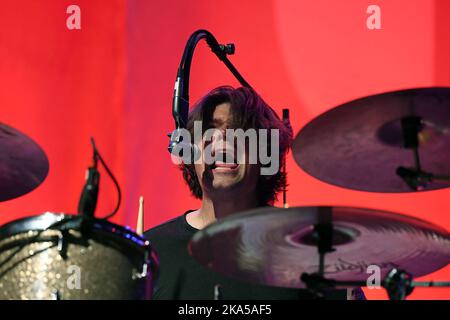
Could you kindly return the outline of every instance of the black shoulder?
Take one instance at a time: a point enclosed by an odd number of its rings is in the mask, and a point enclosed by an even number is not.
[[[183,215],[174,218],[154,227],[149,229],[148,230],[144,232],[144,237],[149,240],[163,236],[170,236],[174,235],[178,233],[180,228],[180,224],[182,223]]]

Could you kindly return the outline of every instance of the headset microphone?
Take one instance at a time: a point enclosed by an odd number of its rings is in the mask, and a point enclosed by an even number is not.
[[[231,62],[228,60],[227,55],[234,55],[235,48],[233,44],[219,44],[214,36],[208,30],[197,30],[189,38],[184,51],[177,73],[172,104],[172,115],[175,121],[175,130],[169,134],[170,140],[168,150],[172,155],[181,157],[183,161],[190,160],[192,163],[200,158],[201,153],[198,147],[190,142],[183,141],[182,134],[182,130],[186,128],[188,120],[189,106],[189,83],[190,69],[194,51],[197,44],[200,40],[205,39],[211,50],[226,66],[242,85],[242,86],[252,88],[241,75]],[[189,151],[190,155],[185,155],[185,150]]]

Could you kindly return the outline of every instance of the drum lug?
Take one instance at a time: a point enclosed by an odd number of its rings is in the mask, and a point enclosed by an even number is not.
[[[132,278],[133,280],[140,279],[147,277],[148,273],[148,262],[145,262],[142,267],[142,271],[140,272],[134,272],[132,276]]]
[[[132,276],[132,278],[133,280],[140,279],[147,277],[148,273],[149,265],[149,263],[152,263],[149,260],[149,256],[148,252],[145,252],[144,258],[144,262],[142,267],[142,271],[141,272],[137,272],[135,271]]]
[[[59,235],[58,240],[57,249],[61,257],[65,260],[67,259],[67,249],[68,243],[66,239],[67,235],[67,231],[61,231],[61,233]]]
[[[59,290],[55,289],[51,292],[51,299],[49,300],[61,300],[61,296],[60,295]]]

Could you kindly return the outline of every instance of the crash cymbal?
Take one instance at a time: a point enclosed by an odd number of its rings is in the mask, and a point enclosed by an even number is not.
[[[49,166],[48,160],[42,149],[32,140],[26,135],[7,125],[0,123],[0,201],[6,201],[23,195],[31,191],[41,184],[48,174]]]
[[[336,250],[325,255],[324,276],[340,281],[367,281],[368,275],[367,268],[370,264],[380,266],[380,274],[383,278],[393,267],[408,271],[415,277],[431,273],[447,265],[450,261],[450,235],[446,230],[425,221],[402,215],[386,212],[366,209],[339,207],[295,207],[290,209],[271,208],[257,209],[238,214],[222,219],[196,233],[189,244],[190,254],[202,264],[219,273],[245,281],[273,286],[297,288],[306,287],[299,277],[304,273],[313,273],[318,271],[319,259],[317,244],[313,234],[313,226],[327,218],[334,226],[332,245]]]
[[[293,144],[293,154],[298,165],[309,174],[324,182],[351,189],[375,192],[408,192],[420,190],[432,190],[450,187],[450,88],[420,88],[379,94],[352,101],[326,112],[310,122],[299,132]],[[402,126],[402,119],[410,126],[416,122],[418,129],[418,144],[417,149],[422,171],[426,172],[425,180],[434,175],[433,181],[421,184],[416,188],[411,180],[402,179],[397,173],[398,168],[415,169],[416,162],[413,148],[406,148],[404,143],[410,143],[410,137],[404,134],[406,126]],[[444,179],[437,177],[446,175]]]

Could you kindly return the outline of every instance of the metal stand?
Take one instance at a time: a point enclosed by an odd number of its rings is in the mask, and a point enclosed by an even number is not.
[[[450,287],[450,281],[442,281],[434,282],[436,281],[422,282],[412,281],[412,275],[404,271],[396,269],[392,269],[388,274],[382,283],[382,285],[387,292],[390,300],[404,300],[407,296],[411,294],[415,287]],[[319,274],[311,274],[303,273],[301,276],[301,280],[306,284],[307,288],[319,298],[321,297],[323,292],[327,289],[332,289],[338,287],[363,287],[367,286],[367,283],[363,281],[337,281],[332,279],[328,279],[318,275]]]
[[[368,282],[362,281],[339,281],[332,279],[324,278],[325,255],[335,250],[332,246],[333,238],[332,209],[328,207],[322,207],[319,216],[319,222],[314,225],[314,230],[313,237],[316,239],[319,256],[319,265],[318,272],[310,274],[306,273],[302,274],[300,279],[305,283],[307,287],[314,295],[318,299],[324,298],[326,291],[338,287],[366,287]],[[417,282],[412,280],[413,276],[405,271],[394,268],[387,275],[381,284],[387,292],[390,300],[403,300],[410,295],[415,287],[450,287],[450,281],[428,282]]]
[[[450,181],[450,175],[436,175],[422,170],[419,152],[419,133],[423,128],[423,123],[422,118],[415,116],[410,116],[401,119],[403,143],[404,148],[411,149],[413,153],[415,166],[414,168],[398,167],[396,171],[396,174],[401,177],[410,188],[415,191],[425,190],[428,184],[435,181]]]

